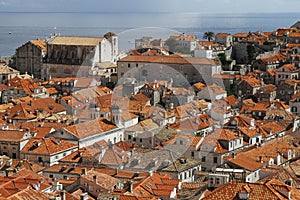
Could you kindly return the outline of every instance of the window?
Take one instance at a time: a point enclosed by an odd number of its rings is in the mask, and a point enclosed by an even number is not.
[[[66,153],[63,153],[63,156],[66,156]]]
[[[142,141],[144,140],[140,139],[140,143],[142,143]]]
[[[136,142],[136,138],[134,136],[133,141]]]
[[[194,152],[192,151],[191,153],[191,157],[194,157]]]
[[[68,179],[68,176],[64,175],[63,178],[64,179]]]
[[[128,135],[128,140],[131,140],[132,137],[130,136],[132,135]]]
[[[214,157],[213,160],[214,163],[217,163],[218,162],[218,158],[216,157]]]
[[[42,157],[38,157],[38,162],[43,162],[43,161]]]
[[[50,174],[49,177],[52,178],[54,177],[53,174]]]
[[[15,159],[16,159],[17,155],[16,157],[16,153],[12,153],[12,158]]]
[[[130,68],[130,63],[128,63],[128,68]]]
[[[202,162],[206,162],[206,157],[204,155],[201,159]]]
[[[217,185],[220,184],[220,178],[216,178],[216,183]]]
[[[256,143],[260,142],[259,141],[259,137],[256,138]]]

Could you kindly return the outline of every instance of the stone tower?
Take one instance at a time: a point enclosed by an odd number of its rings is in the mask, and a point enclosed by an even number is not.
[[[113,105],[112,103],[111,110],[111,115],[112,119],[111,117],[113,123],[117,126],[119,127],[123,126],[122,123],[122,110],[119,105],[118,106],[115,102]]]

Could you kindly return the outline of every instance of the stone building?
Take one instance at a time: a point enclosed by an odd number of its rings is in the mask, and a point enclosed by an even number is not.
[[[233,43],[233,39],[232,35],[231,35],[228,33],[217,33],[215,36],[215,42],[223,45],[227,47],[228,47]]]
[[[31,137],[33,136],[29,131],[9,130],[1,130],[0,133],[0,154],[8,156],[14,159],[19,159],[20,157],[20,152],[28,142]]]
[[[116,63],[117,59],[118,49],[118,39],[116,35],[112,33],[108,33],[103,37],[60,36],[56,36],[50,39],[47,43],[47,55],[45,61],[43,65],[41,74],[43,79],[48,79],[51,77],[76,77],[88,76],[92,71],[94,74],[94,68],[100,63]]]
[[[20,71],[21,74],[27,73],[31,75],[33,75],[38,78],[41,78],[41,67],[43,63],[43,59],[46,54],[46,41],[44,40],[31,40],[16,49],[16,69]]]
[[[168,80],[173,79],[173,83],[176,87],[176,85],[187,86],[193,83],[200,82],[204,82],[209,85],[213,83],[212,76],[213,75],[221,72],[221,65],[216,61],[204,58],[184,58],[177,55],[171,55],[169,56],[128,56],[118,61],[118,79],[130,77],[139,80],[155,81],[156,80]]]

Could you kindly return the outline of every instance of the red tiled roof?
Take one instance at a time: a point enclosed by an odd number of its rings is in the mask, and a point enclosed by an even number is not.
[[[117,128],[117,126],[111,122],[103,118],[100,118],[86,122],[80,123],[75,125],[69,126],[65,128],[63,128],[77,137],[82,138],[84,138],[93,135],[108,131]]]
[[[238,195],[240,193],[245,194],[250,193],[250,195],[249,199],[252,200],[263,200],[267,199],[270,200],[274,200],[283,199],[282,195],[280,199],[278,196],[279,193],[275,193],[269,189],[266,185],[263,184],[251,183],[231,182],[226,184],[219,187],[213,191],[203,198],[201,199],[206,200],[230,200],[235,199]]]
[[[47,155],[60,152],[72,148],[77,147],[77,145],[66,141],[52,138],[43,138],[41,139],[30,139],[30,140],[25,146],[22,150],[21,152],[24,153],[45,154]]]
[[[209,59],[203,58],[185,58],[177,55],[173,55],[171,56],[128,56],[124,58],[119,60],[118,62],[140,62],[155,63],[174,64],[189,64],[210,65],[214,65],[218,64],[217,62]]]
[[[40,47],[45,54],[46,52],[46,40],[31,40],[30,42],[36,46]]]

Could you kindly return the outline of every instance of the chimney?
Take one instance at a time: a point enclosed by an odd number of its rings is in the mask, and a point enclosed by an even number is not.
[[[153,175],[153,171],[151,171],[153,170],[149,171],[150,175],[151,178]]]
[[[60,192],[60,194],[61,200],[66,200],[66,191],[64,190]]]
[[[94,175],[93,178],[95,184],[98,184],[98,179],[97,175]]]
[[[88,200],[88,193],[84,193],[80,195],[80,200]]]
[[[87,175],[87,169],[86,168],[82,168],[82,172],[81,175]]]

